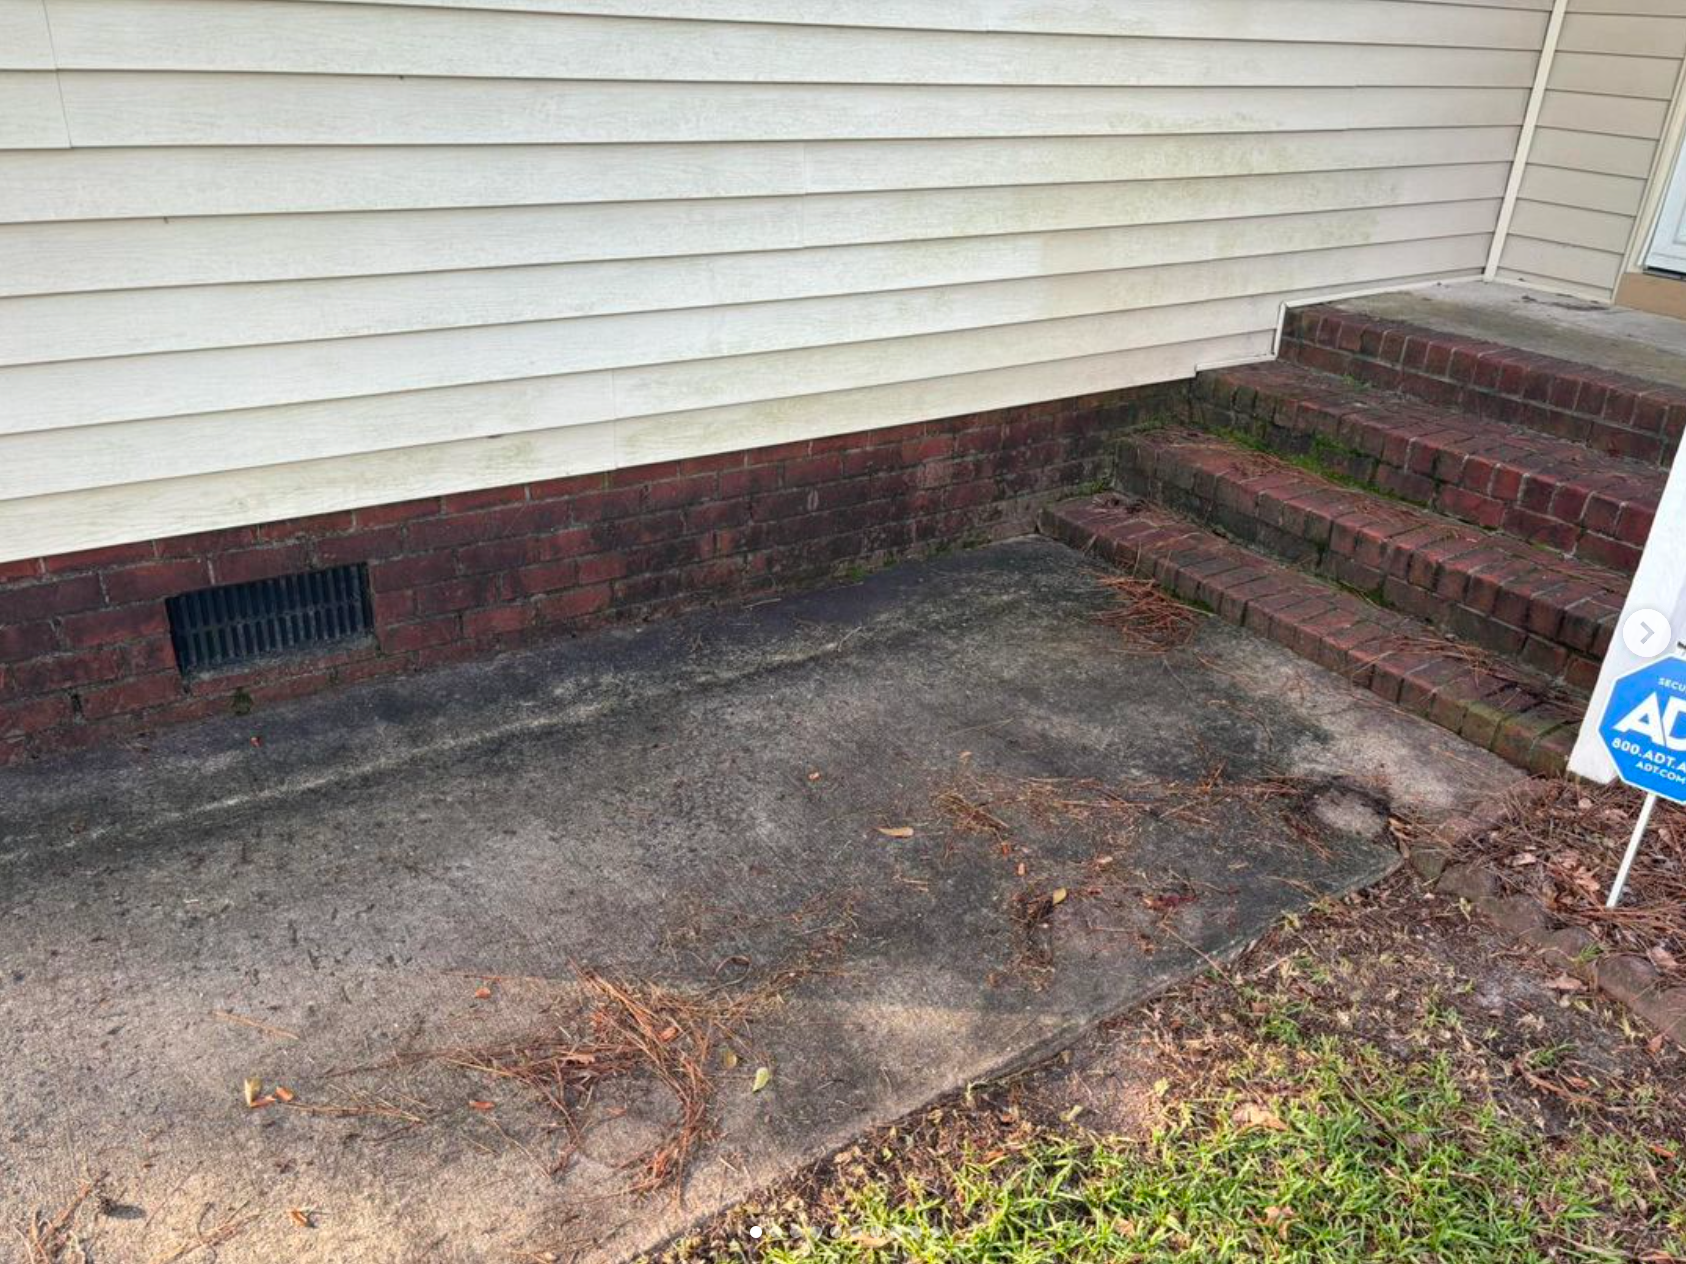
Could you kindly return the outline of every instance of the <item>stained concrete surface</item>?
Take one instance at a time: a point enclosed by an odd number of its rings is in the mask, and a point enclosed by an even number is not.
[[[58,1207],[86,1174],[106,1173],[102,1202],[76,1221],[94,1261],[152,1261],[227,1224],[217,1261],[382,1261],[629,1257],[706,1213],[942,1093],[1027,1062],[1252,939],[1280,914],[1376,879],[1397,861],[1384,833],[1389,811],[1437,818],[1512,784],[1516,773],[1275,647],[1208,620],[1191,644],[1161,659],[1130,657],[1095,616],[1111,604],[1090,561],[1047,540],[1024,540],[887,571],[855,586],[583,640],[163,735],[148,745],[0,773],[0,1221]],[[629,1087],[584,1111],[584,1156],[559,1178],[546,1172],[561,1143],[553,1118],[514,1086],[433,1062],[381,1067],[394,1053],[489,1041],[566,1014],[576,966],[696,989],[798,957],[816,963],[741,1033],[742,1063],[716,1066],[718,1136],[699,1151],[682,1195],[631,1198],[619,1163],[661,1135],[668,1108],[660,1094]],[[1011,840],[954,832],[932,802],[943,789],[1009,778],[1091,778],[1146,787],[1206,779],[1218,767],[1227,785],[1285,771],[1312,780],[1304,817],[1228,803],[1124,831],[1058,814],[1014,817]],[[245,1108],[240,1085],[247,1076],[290,1087],[300,1103],[393,1103],[426,1122]],[[1070,890],[1040,929],[1016,915],[1027,893]],[[764,1092],[750,1091],[756,1065],[773,1073]]]
[[[1344,301],[1337,306],[1379,318],[1400,320],[1573,362],[1588,364],[1658,383],[1686,388],[1686,321],[1487,281],[1438,285]]]

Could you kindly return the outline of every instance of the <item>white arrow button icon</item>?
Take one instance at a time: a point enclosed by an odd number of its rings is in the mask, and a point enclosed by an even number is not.
[[[1668,617],[1655,610],[1641,608],[1628,617],[1622,628],[1623,643],[1630,652],[1639,657],[1649,659],[1658,657],[1669,650],[1675,638]]]

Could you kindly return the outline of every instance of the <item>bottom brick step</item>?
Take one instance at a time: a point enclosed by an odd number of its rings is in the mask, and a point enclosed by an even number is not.
[[[1533,773],[1552,776],[1564,770],[1584,710],[1581,700],[1538,675],[1440,635],[1425,624],[1256,553],[1141,500],[1112,493],[1049,506],[1040,517],[1043,533],[1157,583],[1184,599],[1204,605],[1224,619],[1285,646],[1392,703],[1433,722]]]

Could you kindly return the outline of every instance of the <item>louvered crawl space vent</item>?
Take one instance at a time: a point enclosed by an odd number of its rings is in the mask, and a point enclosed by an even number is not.
[[[169,599],[166,603],[178,667],[183,675],[246,663],[265,656],[302,651],[367,635],[372,625],[368,599],[366,565],[352,564],[334,568],[198,590]]]

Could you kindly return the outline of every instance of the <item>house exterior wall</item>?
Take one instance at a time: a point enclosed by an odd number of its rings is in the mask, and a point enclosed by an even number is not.
[[[649,619],[711,604],[756,600],[916,556],[1031,532],[1044,505],[1106,481],[1115,435],[1175,405],[1178,388],[1158,386],[732,452],[10,562],[0,564],[0,767],[66,750],[133,738],[167,724],[232,713],[391,674],[423,669],[609,624]],[[166,602],[180,592],[353,563],[367,566],[371,635],[195,676],[177,670]]]
[[[1187,377],[1198,365],[1269,354],[1282,300],[1481,271],[1491,240],[1547,22],[1549,0],[1472,4],[1395,0],[1151,0],[1065,7],[1034,0],[427,0],[0,0],[0,562],[792,443]],[[1686,20],[1618,17],[1619,39],[1593,13],[1577,14],[1563,112],[1579,117],[1578,94],[1609,102],[1609,129],[1645,132],[1661,98],[1593,93],[1582,80],[1619,67],[1624,90],[1659,93]],[[1537,232],[1549,155],[1547,144],[1516,227]],[[1581,168],[1614,199],[1633,173],[1597,171]],[[1577,143],[1553,109],[1554,145]]]
[[[1606,302],[1613,297],[1659,158],[1659,146],[1668,129],[1671,105],[1681,90],[1686,52],[1686,0],[1570,0],[1497,276]]]

